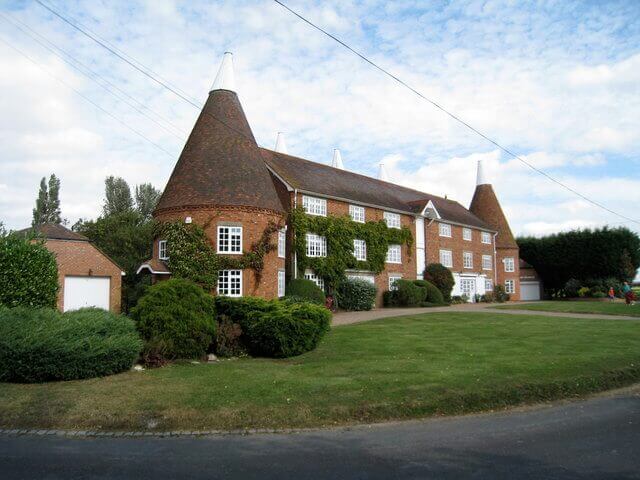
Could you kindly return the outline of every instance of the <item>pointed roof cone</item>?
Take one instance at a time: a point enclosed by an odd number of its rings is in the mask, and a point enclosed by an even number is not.
[[[497,248],[518,248],[518,247],[510,227],[491,184],[488,182],[484,172],[482,161],[479,161],[477,174],[476,187],[469,209],[474,214],[498,232],[495,243]]]
[[[288,152],[284,134],[283,132],[278,132],[275,146],[274,151],[281,153],[288,154]]]
[[[207,207],[230,206],[241,206],[258,208],[280,213],[286,211],[279,196],[275,181],[265,164],[236,93],[225,88],[211,91],[177,162],[155,210],[155,215],[160,212]],[[219,72],[214,85],[220,80],[222,86],[229,86],[228,77],[222,79]],[[220,72],[225,72],[225,60]]]
[[[384,181],[389,181],[388,173],[387,172],[384,163],[379,163],[378,179]]]
[[[478,160],[477,165],[477,174],[476,185],[482,185],[491,183],[487,180],[487,178],[485,174],[483,162],[482,160]]]
[[[227,90],[235,92],[235,79],[233,65],[233,57],[231,52],[225,52],[219,69],[211,88],[210,91],[221,90]]]
[[[340,151],[338,149],[334,149],[334,153],[331,166],[339,169],[344,170],[344,166],[342,160]]]

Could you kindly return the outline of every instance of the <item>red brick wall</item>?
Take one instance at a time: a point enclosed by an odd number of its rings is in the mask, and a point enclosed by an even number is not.
[[[81,276],[110,277],[110,310],[115,313],[119,313],[121,308],[121,269],[89,242],[81,241],[73,241],[48,239],[45,244],[48,250],[55,254],[58,267],[58,277],[60,288],[58,294],[58,308],[63,311],[64,305],[64,283],[65,276]]]
[[[515,284],[515,293],[510,294],[510,299],[516,301],[520,299],[520,281],[519,258],[519,250],[512,248],[498,248],[497,251],[497,269],[498,283],[504,286],[505,284],[505,280],[514,280]],[[514,272],[505,272],[505,266],[503,260],[508,257],[513,257],[515,266]]]
[[[226,222],[236,222],[242,225],[243,229],[242,247],[245,252],[250,251],[253,244],[259,240],[271,220],[284,226],[283,215],[278,215],[270,211],[240,207],[213,207],[205,209],[172,211],[161,212],[154,217],[161,221],[184,221],[187,216],[191,217],[193,222],[204,227],[206,234],[214,248],[217,248],[217,225]],[[285,268],[285,259],[278,257],[277,250],[267,253],[264,259],[264,268],[259,282],[254,269],[243,269],[242,296],[258,296],[266,298],[277,298],[277,271]],[[153,249],[153,257],[158,258],[158,239],[155,239]],[[273,234],[272,242],[277,243],[277,232]]]

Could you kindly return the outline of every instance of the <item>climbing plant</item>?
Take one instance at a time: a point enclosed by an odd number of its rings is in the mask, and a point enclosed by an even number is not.
[[[333,216],[324,217],[307,215],[301,208],[297,208],[290,214],[291,224],[295,234],[294,248],[297,254],[298,269],[301,274],[307,267],[324,279],[326,284],[333,289],[337,288],[345,276],[345,271],[349,269],[364,270],[378,274],[384,270],[387,253],[389,245],[398,244],[407,246],[410,253],[413,242],[413,237],[409,228],[403,226],[401,229],[389,228],[384,221],[360,223],[352,221],[350,217],[346,216],[337,217]],[[306,257],[306,234],[309,232],[325,237],[327,242],[327,257]],[[366,261],[359,261],[354,256],[354,239],[364,240],[366,244]]]
[[[277,245],[272,240],[274,233],[282,227],[274,222],[270,222],[263,232],[259,240],[253,244],[251,250],[239,256],[231,257],[217,254],[207,236],[203,227],[196,224],[188,224],[177,221],[157,223],[155,237],[167,240],[169,256],[167,263],[173,277],[189,279],[208,290],[214,289],[217,284],[219,270],[230,269],[254,269],[259,282],[264,265],[264,257],[270,252],[276,249]]]

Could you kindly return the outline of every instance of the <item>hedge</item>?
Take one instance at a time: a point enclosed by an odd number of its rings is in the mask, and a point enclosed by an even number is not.
[[[0,304],[10,308],[19,306],[36,308],[43,307],[56,307],[58,287],[58,270],[54,254],[47,250],[42,241],[28,238],[14,233],[6,236],[0,235],[0,294]]]
[[[62,314],[54,309],[32,309],[19,307],[11,309],[0,308],[0,381],[28,383],[56,380],[69,380],[89,378],[110,375],[130,369],[137,358],[142,345],[133,323],[130,319],[95,308],[83,309]]]
[[[338,306],[343,309],[349,311],[356,311],[371,310],[374,305],[377,289],[375,285],[363,279],[347,279],[340,284],[337,294],[338,302]]]
[[[213,342],[216,334],[216,312],[214,298],[194,283],[183,279],[170,279],[151,286],[131,311],[131,317],[135,320],[138,330],[145,341],[153,343],[162,347],[163,354],[168,359],[196,359],[204,356]]]
[[[425,289],[425,297],[423,301],[428,303],[437,304],[441,305],[445,303],[443,296],[440,290],[432,283],[426,280],[415,280],[413,283],[421,288]]]
[[[303,298],[310,302],[320,305],[325,305],[326,300],[324,292],[311,280],[303,279],[292,279],[286,286],[286,297],[292,297]]]
[[[285,301],[260,299],[251,297],[236,299],[224,297],[216,297],[216,305],[220,321],[230,321],[239,326],[242,331],[238,341],[246,347],[251,355],[280,358],[298,355],[314,349],[329,329],[331,318],[331,312],[324,307],[310,303],[292,303]]]

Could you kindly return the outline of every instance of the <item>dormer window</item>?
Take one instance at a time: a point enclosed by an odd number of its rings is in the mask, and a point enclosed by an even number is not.
[[[167,241],[165,240],[159,240],[158,243],[158,258],[161,260],[168,260],[169,258],[168,254]]]
[[[351,219],[355,222],[361,223],[365,223],[365,211],[364,207],[354,205],[350,205],[349,208],[349,212]]]
[[[452,237],[452,232],[451,225],[444,223],[440,223],[439,226],[439,236],[444,237]]]
[[[304,212],[310,215],[323,216],[327,216],[327,203],[326,199],[308,196],[304,195],[302,201]]]

